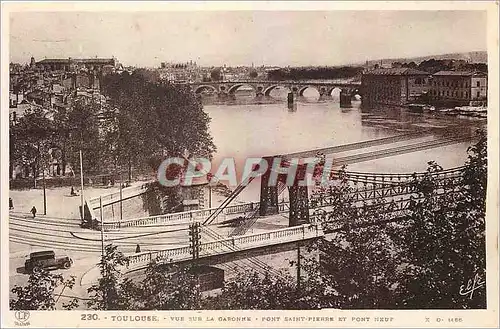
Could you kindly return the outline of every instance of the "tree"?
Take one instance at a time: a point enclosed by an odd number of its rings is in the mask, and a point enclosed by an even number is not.
[[[105,160],[104,155],[110,143],[104,137],[100,135],[101,124],[100,115],[102,104],[92,99],[85,97],[77,96],[70,99],[70,105],[66,114],[66,124],[63,126],[68,138],[64,144],[65,153],[67,161],[72,164],[74,169],[79,173],[79,152],[81,149],[83,156],[83,163],[86,173],[98,173],[105,168],[104,163]]]
[[[339,182],[323,191],[322,196],[311,201],[316,206],[326,203],[333,204],[330,209],[319,213],[326,233],[335,232],[330,239],[321,240],[318,247],[321,252],[319,266],[322,278],[326,282],[326,287],[332,287],[336,297],[330,300],[336,308],[408,308],[412,309],[431,308],[486,308],[485,288],[468,293],[467,287],[469,280],[475,280],[478,285],[485,281],[485,205],[487,176],[486,133],[480,130],[477,143],[469,148],[469,156],[461,175],[452,179],[442,180],[436,175],[442,171],[442,167],[431,161],[424,177],[415,176],[410,183],[412,188],[417,191],[406,216],[395,218],[384,215],[383,209],[387,209],[384,200],[379,200],[371,205],[358,205],[351,197],[354,187],[347,182],[341,171]]]
[[[107,75],[103,86],[104,92],[109,98],[109,109],[116,117],[116,129],[108,134],[107,142],[112,145],[116,145],[113,155],[118,166],[128,166],[130,175],[132,165],[143,167],[149,164],[156,170],[164,156],[174,157],[183,155],[187,152],[195,156],[210,157],[216,149],[208,130],[210,119],[204,111],[200,102],[188,87],[176,86],[169,84],[157,84],[147,81],[142,74],[124,74]]]
[[[253,69],[253,70],[250,71],[249,76],[251,79],[254,79],[258,77],[258,75],[257,71]]]
[[[153,262],[147,267],[145,280],[140,282],[137,296],[136,297],[138,310],[187,310],[200,309],[202,299],[200,286],[196,275],[192,272],[193,267],[189,266],[179,267],[181,266],[163,265]]]
[[[15,286],[11,291],[18,297],[10,300],[10,310],[54,310],[59,297],[55,299],[55,289],[58,287],[63,286],[63,290],[67,287],[71,289],[74,286],[75,280],[74,276],[67,280],[63,279],[62,275],[54,275],[44,270],[31,273],[26,286]],[[63,308],[69,310],[78,306],[78,302],[76,299],[72,299],[69,303],[63,304]]]
[[[485,247],[485,207],[487,172],[486,149],[486,133],[480,130],[478,142],[468,150],[469,154],[462,176],[458,178],[459,191],[454,182],[446,183],[437,180],[431,173],[438,172],[442,169],[436,164],[431,162],[428,170],[429,174],[421,180],[415,182],[422,200],[415,201],[411,208],[411,212],[405,226],[395,232],[394,238],[399,244],[401,248],[400,256],[403,262],[407,263],[406,272],[398,289],[401,299],[398,303],[399,308],[486,308],[486,291],[484,287],[467,294],[467,280],[485,281],[486,258]]]
[[[325,286],[334,290],[323,304],[335,308],[350,309],[363,309],[390,308],[394,302],[393,290],[397,280],[397,270],[399,263],[394,254],[397,247],[393,242],[389,233],[393,224],[385,223],[390,217],[383,209],[388,206],[383,199],[377,199],[370,204],[357,202],[353,193],[356,188],[348,180],[344,167],[340,170],[338,179],[331,186],[323,188],[318,197],[313,198],[313,205],[320,206],[325,204],[332,205],[328,211],[322,211],[317,214],[322,222],[325,233],[333,233],[329,239],[322,240],[317,244],[320,252],[319,269]]]
[[[222,74],[222,70],[219,68],[214,68],[210,73],[210,77],[212,81],[221,81],[223,78]]]
[[[55,128],[52,122],[48,117],[49,113],[47,110],[40,107],[35,107],[27,110],[23,116],[14,124],[10,126],[9,133],[10,143],[11,147],[10,152],[10,163],[20,163],[26,168],[31,168],[32,173],[35,180],[39,176],[41,164],[48,155],[48,151],[56,134]]]
[[[132,309],[136,287],[134,283],[130,279],[122,277],[121,269],[127,265],[127,258],[121,252],[117,250],[117,247],[110,244],[105,247],[104,253],[98,265],[101,275],[97,283],[88,288],[88,292],[91,300],[87,302],[87,306],[91,309],[100,310],[125,310]]]

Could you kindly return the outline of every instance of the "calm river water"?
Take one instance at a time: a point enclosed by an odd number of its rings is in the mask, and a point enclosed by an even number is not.
[[[325,101],[318,101],[318,95],[306,89],[305,97],[298,100],[296,110],[291,112],[287,107],[285,91],[277,91],[272,97],[280,102],[266,104],[256,104],[252,96],[238,96],[235,101],[210,105],[210,100],[205,100],[204,108],[211,118],[210,128],[217,150],[214,163],[217,164],[223,157],[232,157],[236,159],[239,174],[245,159],[249,157],[256,157],[302,151],[392,136],[429,127],[441,128],[445,135],[448,128],[473,129],[486,124],[485,120],[462,117],[452,117],[437,113],[413,114],[404,109],[381,106],[369,109],[362,107],[360,101],[353,101],[351,108],[340,108],[338,95],[333,94],[333,99]],[[433,160],[445,168],[460,166],[466,161],[468,142],[443,147],[374,160],[349,165],[347,169],[351,171],[397,173],[424,171],[427,167],[427,162]],[[255,180],[242,194],[243,200],[258,200],[259,184]]]

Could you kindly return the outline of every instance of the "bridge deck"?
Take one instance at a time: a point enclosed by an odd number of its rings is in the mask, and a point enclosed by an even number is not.
[[[360,150],[363,149],[378,146],[383,146],[389,144],[410,140],[415,140],[424,137],[421,132],[417,133],[412,133],[400,134],[393,136],[383,138],[375,139],[364,141],[341,145],[330,147],[320,148],[312,150],[290,153],[283,156],[290,158],[299,158],[314,157],[318,155],[318,153],[329,154],[335,154],[343,152]]]
[[[102,205],[106,206],[120,202],[120,196],[122,201],[144,194],[147,190],[148,183],[143,183],[137,185],[123,188],[121,194],[120,191],[108,194],[102,195],[100,197],[89,199],[88,202],[89,206],[94,210],[100,208],[100,203],[102,200]]]
[[[308,224],[304,225],[274,230],[265,232],[220,239],[201,243],[199,258],[204,258],[217,255],[228,254],[259,248],[273,246],[318,238],[324,236],[321,226],[316,224]],[[191,248],[188,246],[181,247],[173,248],[159,251],[138,253],[128,257],[129,261],[128,271],[135,270],[147,267],[150,262],[155,260],[167,263],[174,263],[192,260]]]

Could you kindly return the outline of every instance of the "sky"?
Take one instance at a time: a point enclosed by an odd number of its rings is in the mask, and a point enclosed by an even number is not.
[[[455,11],[247,11],[131,12],[32,12],[12,13],[10,17],[10,62],[26,63],[33,55],[37,61],[46,58],[116,57],[124,65],[148,67],[158,67],[161,62],[184,62],[192,60],[203,66],[270,65],[284,66],[335,65],[363,62],[367,60],[486,50],[486,11]]]

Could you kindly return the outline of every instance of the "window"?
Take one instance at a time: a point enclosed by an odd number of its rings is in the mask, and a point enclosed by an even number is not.
[[[464,97],[464,93],[462,92],[461,91],[461,96],[459,97],[463,98]]]
[[[480,87],[480,81],[477,81],[476,84],[477,87]]]
[[[477,98],[481,97],[480,96],[480,91],[477,91]],[[478,83],[479,83],[479,82],[478,81]]]

